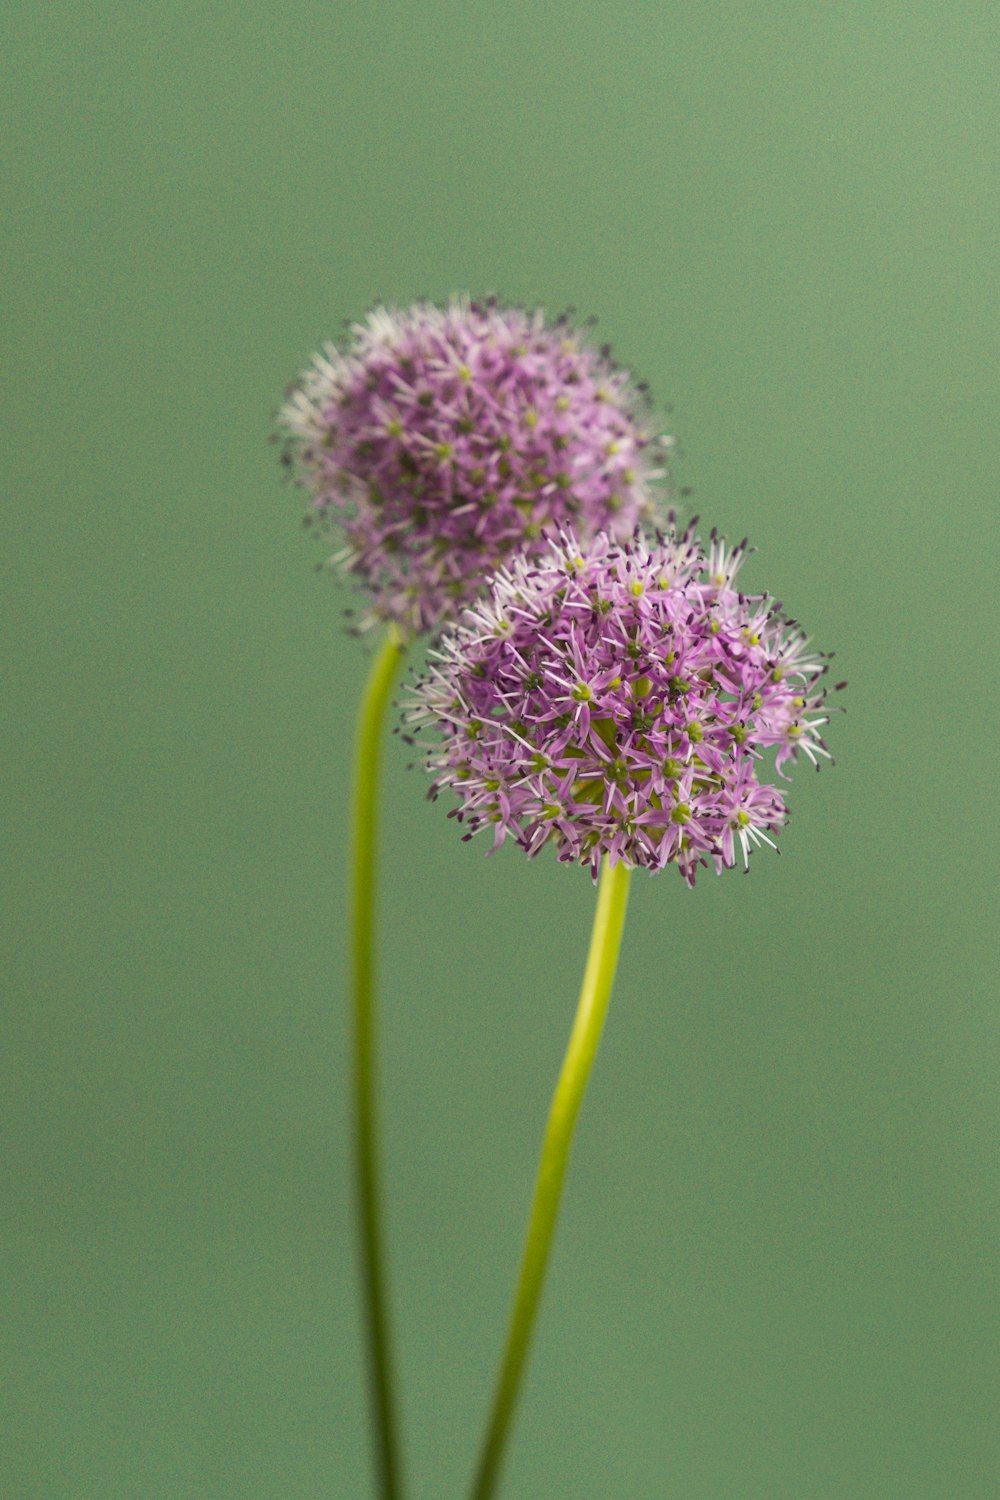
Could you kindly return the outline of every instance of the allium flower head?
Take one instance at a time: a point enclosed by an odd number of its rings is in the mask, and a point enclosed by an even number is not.
[[[638,536],[623,545],[603,534],[585,546],[564,532],[538,561],[519,557],[492,579],[489,595],[445,633],[408,718],[417,727],[437,731],[428,766],[436,778],[430,795],[447,786],[459,798],[456,814],[471,834],[491,828],[496,849],[509,835],[531,856],[552,842],[561,860],[588,864],[595,876],[602,856],[655,871],[673,862],[692,886],[699,864],[747,867],[751,847],[766,842],[787,817],[782,790],[763,778],[772,757],[778,775],[800,752],[816,765],[830,756],[819,734],[828,717],[819,681],[828,668],[794,622],[783,619],[776,601],[739,592],[734,582],[746,545],[730,550],[714,534],[706,554],[690,532],[671,531],[648,544]]]
[[[407,630],[425,631],[477,595],[486,576],[521,548],[540,551],[543,533],[569,526],[585,540],[601,529],[625,538],[651,512],[650,483],[663,472],[657,466],[670,440],[652,437],[639,419],[643,393],[601,353],[583,341],[566,316],[549,327],[538,312],[456,299],[443,309],[423,302],[400,314],[380,307],[352,329],[352,341],[344,352],[329,344],[302,377],[281,413],[280,422],[290,438],[285,454],[310,494],[309,515],[340,524],[348,544],[340,557],[366,584],[372,597],[371,618],[392,620]]]

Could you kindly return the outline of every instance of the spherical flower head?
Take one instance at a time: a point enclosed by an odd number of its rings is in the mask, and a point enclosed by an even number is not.
[[[308,516],[339,524],[348,543],[340,558],[366,585],[372,601],[368,620],[391,620],[408,632],[429,631],[479,594],[485,577],[520,549],[539,552],[544,534],[570,525],[584,540],[602,529],[622,538],[651,513],[651,486],[670,440],[651,436],[640,419],[644,396],[608,358],[585,342],[566,317],[548,327],[541,312],[456,299],[443,309],[422,302],[399,314],[380,307],[353,329],[349,348],[326,347],[293,391],[278,420],[290,437],[285,454],[310,495]]]
[[[434,666],[418,684],[409,717],[414,726],[435,732],[428,765],[435,778],[431,796],[447,786],[458,798],[457,816],[471,834],[492,829],[494,849],[510,836],[531,856],[553,843],[559,859],[589,865],[595,877],[602,856],[653,871],[674,863],[690,886],[700,865],[730,868],[771,837],[787,817],[782,791],[765,778],[770,761],[778,774],[801,753],[816,765],[830,755],[819,734],[828,717],[819,683],[827,665],[769,597],[743,594],[733,586],[746,543],[730,551],[714,533],[707,555],[691,533],[671,531],[648,543],[638,536],[623,544],[604,534],[585,545],[567,533],[552,542],[541,560],[519,558],[492,578],[489,595],[443,635]]]

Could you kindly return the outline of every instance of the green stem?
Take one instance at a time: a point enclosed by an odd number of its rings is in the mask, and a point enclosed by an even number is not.
[[[353,1090],[356,1169],[364,1307],[381,1500],[397,1500],[401,1492],[398,1443],[386,1285],[378,1165],[375,966],[374,943],[377,846],[377,798],[382,726],[392,687],[406,648],[400,634],[393,628],[374,660],[360,706],[355,741],[352,863]]]
[[[489,1500],[495,1493],[503,1454],[519,1392],[553,1238],[575,1123],[599,1042],[613,983],[626,911],[630,872],[620,861],[613,868],[605,858],[587,961],[574,1024],[552,1102],[545,1134],[513,1308],[491,1416],[472,1493],[473,1500]]]

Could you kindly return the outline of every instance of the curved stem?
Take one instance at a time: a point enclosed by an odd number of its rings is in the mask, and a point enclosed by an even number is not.
[[[388,1316],[378,1164],[374,927],[378,825],[377,800],[382,725],[391,690],[406,648],[400,634],[393,628],[374,661],[360,705],[355,744],[352,838],[352,874],[353,1102],[361,1259],[371,1395],[382,1500],[397,1500],[401,1492],[397,1425]]]
[[[576,1119],[599,1042],[614,978],[626,910],[630,871],[620,862],[612,867],[605,858],[600,881],[597,906],[579,1002],[566,1053],[552,1101],[543,1144],[512,1313],[491,1416],[472,1493],[473,1500],[489,1500],[495,1492],[507,1437],[516,1405],[549,1256]]]

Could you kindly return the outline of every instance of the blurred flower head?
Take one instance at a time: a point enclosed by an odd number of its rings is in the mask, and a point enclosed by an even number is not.
[[[444,634],[431,668],[417,686],[409,721],[435,733],[428,764],[435,779],[431,794],[448,787],[459,800],[454,813],[471,834],[490,829],[495,849],[510,836],[531,856],[551,842],[561,860],[588,864],[595,876],[602,856],[655,871],[673,862],[691,886],[699,865],[747,867],[752,847],[768,843],[787,816],[782,790],[765,779],[770,758],[778,775],[801,754],[817,766],[830,755],[819,733],[828,716],[819,682],[828,667],[769,597],[743,594],[734,585],[746,544],[730,550],[713,534],[707,553],[689,530],[680,535],[672,528],[649,544],[637,535],[623,544],[604,534],[584,545],[567,532],[551,542],[542,559],[517,558],[492,579],[489,594]]]
[[[367,622],[383,618],[413,632],[430,630],[480,592],[485,576],[521,549],[540,551],[544,534],[569,526],[584,540],[602,529],[623,538],[652,513],[651,482],[660,477],[669,439],[654,437],[644,425],[644,393],[600,351],[587,344],[566,316],[547,326],[540,311],[500,307],[497,303],[454,300],[444,309],[422,302],[401,313],[378,307],[353,329],[346,349],[328,345],[295,385],[278,419],[287,436],[286,459],[310,494],[308,517],[337,524],[347,543],[336,558],[362,581],[371,595]]]

